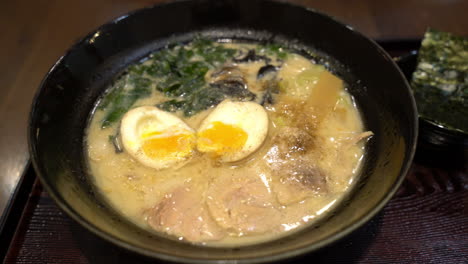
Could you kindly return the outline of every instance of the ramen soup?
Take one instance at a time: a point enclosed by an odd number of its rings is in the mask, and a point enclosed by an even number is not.
[[[316,221],[332,209],[346,194],[356,177],[364,154],[364,144],[372,133],[364,131],[360,115],[342,80],[313,60],[276,45],[257,45],[237,43],[219,43],[197,38],[192,43],[169,46],[152,54],[140,63],[130,66],[113,83],[97,106],[90,120],[86,142],[88,163],[96,186],[111,206],[126,218],[145,229],[176,239],[213,246],[235,246],[261,242],[280,237]]]

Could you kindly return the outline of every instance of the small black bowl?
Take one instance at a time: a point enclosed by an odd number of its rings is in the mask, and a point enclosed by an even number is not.
[[[468,133],[450,128],[436,122],[419,116],[419,134],[416,154],[415,159],[420,162],[430,166],[453,167],[462,167],[468,165]],[[409,54],[396,58],[396,61],[406,78],[411,81],[414,70],[415,71],[417,64],[418,51],[413,49]]]
[[[124,248],[150,257],[179,262],[200,263],[254,263],[281,260],[319,249],[340,239],[370,220],[391,198],[402,182],[410,166],[414,154],[418,130],[416,106],[408,84],[398,67],[386,52],[374,42],[349,27],[315,11],[283,2],[268,0],[236,1],[232,0],[177,1],[140,10],[118,18],[99,28],[78,42],[56,63],[45,77],[33,102],[29,126],[29,144],[32,162],[36,172],[48,193],[65,212],[82,225],[99,236]],[[84,132],[92,110],[107,86],[125,67],[172,41],[188,41],[198,34],[214,39],[232,39],[263,42],[276,42],[293,47],[305,47],[318,51],[324,59],[332,64],[334,72],[348,84],[348,90],[353,96],[362,114],[366,128],[374,132],[375,136],[368,142],[362,168],[354,186],[344,201],[322,221],[282,238],[254,245],[231,248],[217,248],[190,244],[156,235],[138,227],[116,213],[93,190],[92,178],[86,166],[84,150]]]

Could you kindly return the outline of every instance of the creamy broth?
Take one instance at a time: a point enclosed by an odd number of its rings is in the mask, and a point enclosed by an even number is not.
[[[145,229],[177,239],[214,246],[226,246],[250,244],[277,238],[310,224],[329,212],[338,204],[352,185],[359,170],[364,153],[365,140],[371,133],[365,132],[360,116],[351,96],[346,92],[342,81],[322,67],[297,54],[266,54],[260,49],[256,55],[270,57],[243,62],[228,60],[208,70],[205,75],[206,82],[215,81],[217,68],[230,67],[230,72],[239,70],[248,89],[256,98],[250,100],[263,105],[268,117],[267,137],[256,150],[245,158],[231,162],[221,162],[218,158],[194,149],[187,160],[170,168],[156,169],[144,165],[125,149],[118,153],[110,137],[119,137],[120,121],[103,126],[103,121],[109,115],[105,108],[98,108],[91,119],[86,138],[89,168],[95,184],[111,206],[132,222]],[[148,77],[151,81],[151,94],[135,101],[131,108],[159,105],[169,99],[164,93],[155,89],[161,79]],[[181,110],[171,112],[195,131],[199,129],[203,121],[216,109],[215,105],[188,116]],[[259,48],[249,44],[215,44],[238,50],[233,58],[245,57],[249,50]],[[259,70],[268,64],[276,67],[270,77],[257,77]],[[265,103],[268,91],[266,82],[273,82],[277,89]],[[230,101],[248,100],[226,97]],[[151,61],[142,63],[148,65]]]

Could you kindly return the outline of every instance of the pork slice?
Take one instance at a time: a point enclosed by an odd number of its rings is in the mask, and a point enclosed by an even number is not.
[[[281,212],[277,209],[274,197],[272,196],[267,184],[258,176],[251,175],[235,176],[227,175],[216,178],[210,187],[207,194],[207,203],[211,214],[219,225],[227,229],[232,233],[237,235],[252,234],[259,234],[271,231],[272,232],[278,231],[281,223]]]
[[[314,141],[312,136],[305,130],[293,127],[284,127],[278,131],[272,140],[272,145],[265,157],[266,162],[272,172],[272,189],[279,203],[285,205],[301,201],[320,192],[326,191],[326,176],[324,172],[314,164]]]
[[[219,226],[216,223],[209,213],[201,191],[192,186],[183,186],[175,189],[171,192],[167,193],[161,201],[147,212],[147,222],[154,230],[162,232],[193,242],[200,242],[220,240],[226,235],[225,231]]]
[[[289,158],[294,155],[302,155],[308,152],[313,148],[314,144],[314,140],[312,136],[306,131],[302,129],[294,127],[283,127],[276,132],[272,139],[272,146],[276,146],[277,150],[276,157],[278,159],[285,159]]]
[[[312,164],[307,160],[298,159],[296,160],[291,160],[282,164],[282,169],[274,172],[274,179],[272,182],[272,188],[279,203],[283,205],[287,205],[301,201],[314,195],[327,192],[326,180],[326,176],[323,171]]]

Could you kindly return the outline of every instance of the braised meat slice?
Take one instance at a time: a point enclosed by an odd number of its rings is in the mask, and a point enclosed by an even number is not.
[[[154,207],[147,211],[147,221],[150,226],[157,231],[164,232],[168,234],[186,239],[193,242],[197,242],[219,240],[223,238],[226,234],[222,228],[218,226],[209,213],[201,192],[196,187],[184,185],[175,189],[171,192],[167,193],[161,201]]]
[[[318,168],[307,161],[299,159],[300,160],[292,160],[283,164],[281,171],[275,171],[272,183],[272,188],[276,195],[278,202],[283,205],[287,205],[292,203],[299,202],[318,193],[323,193],[327,191],[326,180],[326,175]]]
[[[207,201],[208,207],[212,215],[219,225],[225,228],[231,232],[238,235],[247,234],[258,234],[277,231],[281,223],[281,214],[274,202],[276,202],[269,189],[266,183],[258,176],[247,175],[243,176],[236,176],[226,175],[215,179],[208,190],[207,197]]]
[[[272,172],[272,189],[279,203],[285,205],[301,201],[312,195],[322,192],[326,192],[327,188],[326,183],[326,174],[315,164],[313,150],[314,142],[312,137],[304,130],[292,127],[284,127],[278,131],[272,140],[272,145],[265,157],[265,159]]]

